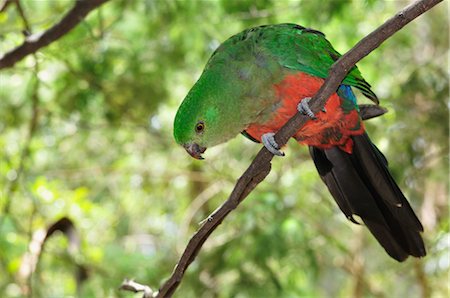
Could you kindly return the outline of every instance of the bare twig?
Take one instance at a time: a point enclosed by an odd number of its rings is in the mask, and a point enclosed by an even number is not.
[[[23,256],[21,265],[18,272],[20,280],[24,281],[32,278],[32,276],[37,269],[39,261],[42,255],[46,242],[58,231],[62,232],[68,240],[68,252],[74,256],[80,248],[80,237],[71,218],[63,217],[51,225],[46,229],[40,229],[34,232],[27,253]],[[87,268],[83,265],[75,262],[76,268],[75,277],[76,281],[77,291],[80,291],[81,284],[87,279]],[[32,293],[31,282],[27,285],[22,286],[22,290],[24,294],[28,294]]]
[[[135,280],[125,279],[122,283],[119,289],[122,290],[130,291],[135,293],[142,292],[144,293],[143,298],[150,298],[154,297],[154,293],[155,294],[151,288],[145,285],[140,284],[134,281]]]
[[[28,36],[23,44],[4,54],[0,59],[0,69],[11,67],[16,63],[28,55],[34,53],[40,49],[59,39],[71,30],[83,20],[87,15],[91,11],[109,0],[77,0],[72,8],[59,22],[49,29],[41,33]]]
[[[31,27],[23,9],[22,4],[21,6],[20,0],[14,0],[15,4],[16,4],[17,10],[24,24],[24,28],[23,32],[25,36],[29,36],[31,33]]]
[[[13,1],[11,0],[4,0],[0,6],[0,13],[1,13],[5,12],[8,7]]]
[[[268,174],[271,168],[271,161],[273,156],[266,148],[262,148],[248,168],[237,182],[230,196],[201,226],[189,241],[172,274],[159,290],[156,297],[171,297],[179,285],[188,266],[192,263],[202,246],[209,236],[232,210],[236,208],[239,204]],[[329,76],[318,92],[311,101],[310,107],[314,113],[318,113],[325,104],[327,99],[336,91],[339,85],[351,68],[359,61],[375,49],[383,42],[410,22],[417,17],[432,8],[443,0],[419,0],[402,10],[366,37],[362,39],[359,43],[337,61],[330,69]],[[276,141],[281,147],[310,119],[307,117],[297,112],[280,130],[275,136]]]

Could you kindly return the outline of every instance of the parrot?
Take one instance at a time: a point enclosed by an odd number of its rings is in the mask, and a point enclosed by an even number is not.
[[[422,236],[423,226],[389,171],[387,159],[369,138],[361,118],[354,89],[378,105],[379,100],[356,66],[352,67],[335,92],[327,100],[322,110],[314,114],[309,107],[308,102],[323,84],[333,63],[341,56],[333,47],[322,32],[295,24],[284,23],[259,26],[247,29],[227,39],[213,52],[199,78],[191,88],[179,107],[174,120],[173,132],[175,141],[185,149],[193,158],[200,159],[207,148],[223,143],[241,134],[255,142],[261,143],[275,155],[284,156],[274,138],[274,134],[292,117],[299,112],[308,116],[308,122],[292,137],[300,144],[308,146],[310,155],[320,176],[340,209],[351,222],[365,225],[390,257],[400,262],[411,256],[422,257],[427,254]]]

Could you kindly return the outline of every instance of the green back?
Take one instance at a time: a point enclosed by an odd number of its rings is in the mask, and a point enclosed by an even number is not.
[[[217,53],[232,50],[232,46],[240,43],[247,42],[254,47],[264,48],[274,55],[282,66],[293,70],[305,72],[305,73],[322,78],[326,78],[332,65],[341,55],[334,49],[330,43],[321,32],[294,24],[279,24],[256,27],[246,30],[232,37],[223,43],[216,51],[211,58],[210,62]],[[343,81],[343,84],[357,88],[366,96],[378,104],[377,96],[370,89],[371,86],[365,81],[357,67],[354,66]]]

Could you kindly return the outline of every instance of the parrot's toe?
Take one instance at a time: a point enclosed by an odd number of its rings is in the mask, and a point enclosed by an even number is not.
[[[314,120],[318,119],[316,117],[310,108],[308,103],[311,99],[310,97],[306,97],[301,100],[297,107],[297,110],[303,114],[306,115],[312,119]]]
[[[279,150],[280,148],[274,138],[275,133],[267,133],[262,135],[261,140],[264,145],[268,151],[275,155],[279,156],[283,156],[285,155],[284,152],[283,152]]]

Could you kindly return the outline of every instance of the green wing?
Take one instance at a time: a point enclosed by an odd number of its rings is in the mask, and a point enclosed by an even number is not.
[[[326,78],[330,68],[335,61],[341,56],[332,46],[323,33],[318,31],[293,24],[281,24],[279,25],[267,26],[252,28],[255,36],[255,42],[260,43],[279,58],[281,64],[285,67],[295,70],[301,71],[317,77]],[[378,98],[372,90],[370,84],[365,81],[357,67],[354,66],[343,81],[343,84],[352,86],[360,90],[367,97],[378,104]]]

